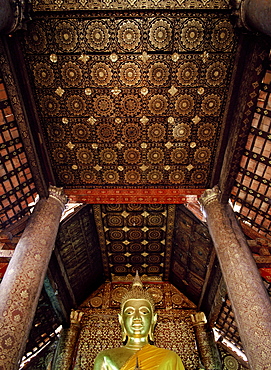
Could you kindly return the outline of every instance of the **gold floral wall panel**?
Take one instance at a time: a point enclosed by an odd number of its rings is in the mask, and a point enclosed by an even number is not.
[[[122,296],[130,289],[130,283],[109,283],[104,285],[79,307],[84,313],[82,324],[82,330],[80,335],[75,365],[84,370],[92,368],[95,357],[103,349],[121,346],[121,333],[117,315],[119,312]],[[195,339],[190,314],[195,312],[196,308],[188,299],[169,283],[143,283],[148,291],[154,298],[158,315],[158,322],[155,331],[155,344],[159,347],[167,348],[176,351],[181,357],[186,369],[194,369],[198,367],[199,359],[197,351],[195,347]]]
[[[41,19],[37,14],[29,25],[23,43],[27,62],[38,103],[38,109],[54,171],[58,184],[67,188],[104,186],[126,188],[124,187],[205,188],[209,184],[222,123],[222,119],[232,67],[235,38],[229,16],[223,13],[205,13],[153,12],[149,10],[145,12],[110,12],[53,14],[43,15]]]

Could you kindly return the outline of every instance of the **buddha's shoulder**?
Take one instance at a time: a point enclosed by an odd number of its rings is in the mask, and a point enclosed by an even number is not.
[[[99,353],[97,356],[98,358],[98,356],[102,357],[106,356],[107,357],[113,355],[117,355],[122,353],[126,350],[125,349],[124,347],[115,347],[117,348],[112,348],[103,350],[100,352]]]

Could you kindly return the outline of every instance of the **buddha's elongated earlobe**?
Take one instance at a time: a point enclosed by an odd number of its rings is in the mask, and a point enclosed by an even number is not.
[[[154,330],[157,320],[157,314],[154,314],[152,320],[152,324],[151,322],[149,333],[148,332],[149,340],[152,342],[154,342]]]
[[[122,340],[122,342],[125,342],[127,337],[127,334],[124,326],[123,321],[121,314],[118,314],[119,322],[121,326]]]

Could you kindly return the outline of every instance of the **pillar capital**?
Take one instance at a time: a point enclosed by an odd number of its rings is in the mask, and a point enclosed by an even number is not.
[[[0,0],[0,33],[7,33],[5,34],[11,33],[19,29],[23,28],[23,24],[28,18],[29,20],[30,1],[28,0]]]
[[[271,5],[270,1],[262,0],[231,0],[231,5],[233,9],[233,14],[236,18],[236,26],[247,30],[253,32],[261,32],[267,35],[271,36],[271,25],[270,21],[271,11]]]
[[[50,184],[48,191],[49,189],[49,197],[51,197],[57,200],[61,205],[63,210],[64,210],[65,206],[66,202],[67,204],[68,199],[65,193],[64,192],[62,187],[59,188],[55,186],[51,185]]]
[[[220,196],[221,192],[218,186],[216,185],[211,189],[207,189],[199,199],[199,200],[201,204],[204,208],[210,204],[216,201],[220,201]]]
[[[207,324],[207,320],[205,315],[204,312],[198,312],[196,313],[191,315],[191,318],[193,326],[202,325],[203,325]]]

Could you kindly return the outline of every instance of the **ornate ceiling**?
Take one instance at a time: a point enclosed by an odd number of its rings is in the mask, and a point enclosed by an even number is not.
[[[33,21],[29,23],[27,32],[22,39],[22,44],[44,137],[57,184],[66,188],[152,188],[156,187],[169,188],[203,189],[209,186],[220,137],[223,132],[223,115],[233,66],[236,38],[227,13],[216,11],[198,13],[194,11],[134,11],[112,12],[48,12],[42,15],[36,13]]]

